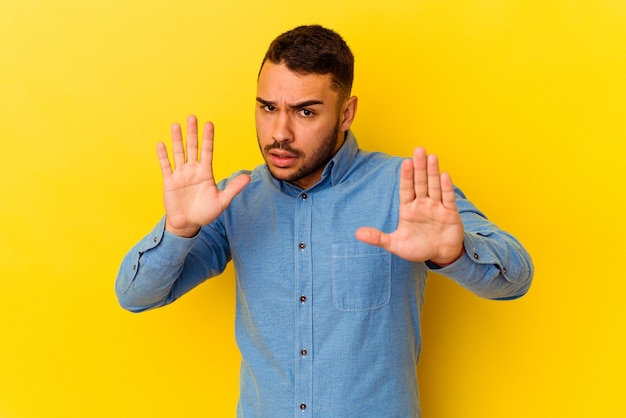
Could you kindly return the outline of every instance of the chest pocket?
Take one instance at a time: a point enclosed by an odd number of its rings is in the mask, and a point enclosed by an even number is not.
[[[332,272],[332,291],[334,307],[343,311],[360,311],[381,308],[389,302],[391,293],[391,254],[383,249],[366,244],[358,242],[351,243],[332,244],[331,252]]]

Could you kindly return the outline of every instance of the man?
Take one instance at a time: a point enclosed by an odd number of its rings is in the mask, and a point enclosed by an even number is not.
[[[198,133],[196,117],[188,117],[186,148],[179,125],[172,126],[173,170],[164,144],[157,146],[164,182],[165,217],[148,236],[138,243],[124,258],[115,286],[121,306],[136,312],[169,304],[208,278],[220,274],[230,260],[234,261],[237,282],[236,337],[242,356],[238,417],[411,417],[420,415],[416,367],[421,346],[420,319],[427,272],[433,268],[480,296],[493,299],[513,299],[527,293],[534,270],[529,256],[515,238],[490,223],[453,185],[448,175],[439,173],[437,158],[416,147],[411,160],[360,151],[350,127],[357,110],[357,97],[351,96],[353,55],[339,34],[319,26],[302,26],[281,35],[271,44],[258,74],[256,120],[258,142],[265,164],[251,171],[240,172],[216,185],[212,174],[213,125],[206,123],[198,159]]]

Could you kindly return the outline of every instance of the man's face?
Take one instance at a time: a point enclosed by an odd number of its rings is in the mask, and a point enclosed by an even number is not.
[[[350,127],[351,119],[346,121],[345,103],[351,100],[340,100],[339,93],[332,88],[331,76],[312,74],[303,75],[292,72],[285,65],[272,63],[267,61],[260,72],[257,89],[257,103],[255,115],[258,143],[264,159],[272,175],[277,179],[290,182],[304,189],[311,187],[320,179],[322,171],[327,163],[342,145],[345,131]]]

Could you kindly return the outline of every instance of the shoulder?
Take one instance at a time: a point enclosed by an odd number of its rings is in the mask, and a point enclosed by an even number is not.
[[[350,170],[350,174],[365,177],[378,176],[393,176],[397,179],[402,162],[404,158],[379,152],[359,150],[356,155]]]
[[[269,175],[269,171],[265,165],[260,165],[252,170],[245,169],[239,170],[233,173],[229,176],[223,179],[217,183],[218,189],[223,189],[233,180],[237,177],[244,174],[250,176],[250,184],[246,188],[257,183],[261,183],[266,176]]]

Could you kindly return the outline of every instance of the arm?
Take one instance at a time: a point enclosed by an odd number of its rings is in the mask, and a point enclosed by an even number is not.
[[[207,279],[223,272],[229,259],[229,249],[227,239],[217,231],[218,221],[206,227],[196,236],[191,238],[180,237],[165,230],[165,216],[151,232],[135,245],[124,257],[115,284],[115,289],[120,305],[131,312],[140,312],[169,304]]]
[[[502,300],[513,299],[523,296],[530,287],[534,271],[533,263],[530,256],[516,238],[488,220],[472,203],[468,201],[460,190],[456,189],[458,209],[464,225],[464,251],[460,258],[450,265],[443,267],[427,261],[427,266],[438,274],[448,277],[479,296],[485,298]]]
[[[235,197],[249,182],[249,175],[236,176],[222,189],[218,188],[215,182],[212,169],[213,145],[213,126],[210,122],[205,125],[202,147],[198,157],[197,119],[191,115],[187,121],[187,146],[184,150],[180,124],[172,125],[172,145],[176,170],[172,169],[165,145],[159,142],[157,150],[163,178],[164,203],[166,216],[152,232],[136,245],[124,258],[116,282],[116,292],[121,305],[130,311],[140,311],[164,305],[171,302],[209,277],[221,273],[230,257],[228,243],[217,219]]]
[[[428,267],[451,278],[478,295],[486,298],[503,299],[519,297],[527,291],[533,274],[532,263],[528,254],[514,237],[498,228],[487,220],[453,185],[450,176],[446,173],[440,174],[436,155],[427,155],[423,148],[416,148],[412,160],[406,160],[402,163],[400,178],[400,210],[397,230],[388,234],[373,228],[364,227],[356,231],[357,239],[383,248],[406,260],[426,263]]]

